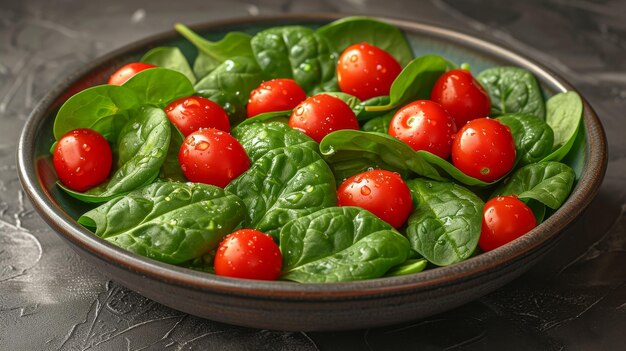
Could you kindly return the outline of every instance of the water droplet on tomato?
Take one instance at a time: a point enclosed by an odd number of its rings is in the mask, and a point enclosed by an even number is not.
[[[83,144],[82,147],[85,152],[89,152],[91,149],[91,147],[87,144]]]
[[[208,149],[210,145],[209,143],[205,141],[201,141],[195,145],[195,149],[198,150],[203,151]]]
[[[351,55],[349,59],[351,63],[352,62],[356,62],[358,60],[358,56],[353,54],[354,55]]]
[[[371,189],[367,186],[365,185],[363,186],[362,186],[360,191],[362,195],[366,196],[370,194],[371,193]]]

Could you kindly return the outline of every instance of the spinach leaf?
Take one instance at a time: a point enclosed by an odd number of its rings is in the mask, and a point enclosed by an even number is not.
[[[513,114],[511,115],[505,115],[497,118],[501,123],[509,127],[515,141],[516,147],[517,166],[521,166],[539,161],[551,153],[554,137],[552,129],[543,121],[536,117],[522,114]]]
[[[414,251],[415,250],[434,265],[444,266],[459,262],[470,257],[476,248],[480,234],[482,221],[482,213],[484,204],[480,198],[470,191],[454,183],[415,179],[407,182],[414,199],[414,210],[407,221],[407,235]]]
[[[209,99],[222,107],[228,115],[229,119],[230,125],[234,126],[246,120],[247,116],[246,107],[240,96],[235,93],[228,92],[216,89],[199,90],[196,95]]]
[[[568,91],[570,92],[560,93],[550,98],[546,103],[547,113],[546,123],[554,130],[554,141],[553,152],[544,159],[544,161],[560,161],[566,156],[571,149],[579,130],[582,118],[583,110],[583,105],[580,97],[575,91]]]
[[[415,151],[409,146],[401,141],[386,134],[370,132],[347,130],[340,130],[329,134],[320,142],[320,152],[333,171],[336,179],[340,182],[344,179],[371,168],[379,168],[397,172],[404,178],[408,178],[413,173],[428,178],[438,180],[444,180],[450,177],[466,185],[482,187],[488,186],[494,183],[487,183],[464,174],[449,162],[435,155],[425,151]]]
[[[222,238],[234,230],[244,218],[245,208],[243,202],[237,197],[218,187],[197,183],[158,182],[136,190],[124,196],[116,198],[86,213],[77,221],[86,227],[95,229],[95,235],[129,251],[167,263],[178,264],[197,258],[217,247]]]
[[[151,68],[142,71],[136,74],[123,84],[122,86],[131,90],[135,93],[142,105],[150,105],[163,108],[176,99],[193,95],[195,91],[189,79],[182,73],[166,68]]]
[[[366,110],[367,106],[378,106],[385,105],[389,104],[390,100],[389,96],[378,96],[361,102],[359,107],[358,105],[354,110],[357,117],[360,122],[368,121],[377,117],[384,116],[390,113],[392,117],[397,110],[381,111],[370,111]]]
[[[397,266],[392,267],[385,275],[387,277],[394,276],[398,276],[418,273],[422,271],[426,268],[428,261],[422,258],[417,259],[410,259],[401,264]]]
[[[391,85],[389,96],[389,104],[374,106],[372,105],[364,107],[366,111],[387,111],[403,105],[411,101],[419,99],[428,99],[435,83],[439,76],[445,72],[447,68],[447,61],[441,57],[436,55],[425,55],[417,58],[413,60],[404,68]]]
[[[212,42],[199,35],[183,24],[178,23],[174,26],[176,31],[192,43],[203,57],[204,62],[212,62],[207,60],[208,57],[218,64],[236,56],[243,56],[252,58],[253,54],[250,44],[251,36],[245,33],[239,32],[230,32],[223,37],[219,42]]]
[[[334,79],[337,56],[331,49],[326,39],[322,38],[311,29],[300,26],[287,26],[267,29],[254,36],[250,43],[255,57],[260,67],[268,77],[279,78],[293,78],[305,91],[310,92],[317,86]]]
[[[493,196],[504,196],[512,194],[523,200],[529,199],[533,199],[553,209],[558,209],[568,197],[571,191],[576,176],[573,170],[568,166],[559,162],[547,161],[528,165],[519,169],[494,191]]]
[[[173,125],[171,125],[171,135],[170,142],[164,162],[160,169],[159,178],[166,180],[175,181],[186,182],[187,180],[182,171],[178,158],[178,154],[184,139],[183,134]]]
[[[292,112],[292,110],[285,110],[281,111],[277,111],[262,113],[253,117],[248,118],[241,122],[237,127],[239,127],[251,124],[269,122],[278,122],[284,124],[288,124],[289,119]]]
[[[293,219],[307,215],[323,208],[336,205],[336,185],[331,171],[318,153],[303,145],[295,145],[271,150],[255,161],[249,169],[229,184],[226,189],[239,196],[246,205],[248,212],[244,223],[246,227],[254,228],[271,235],[277,237],[281,227]]]
[[[209,56],[201,52],[200,51],[194,61],[192,71],[193,69],[194,74],[197,78],[199,80],[205,77],[217,67],[221,62],[216,60]]]
[[[347,104],[355,113],[356,114],[358,110],[358,109],[362,109],[361,102],[358,98],[350,94],[342,92],[325,92],[322,94],[326,94],[337,98],[341,100]]]
[[[304,283],[348,281],[381,277],[392,267],[403,262],[409,257],[410,246],[406,238],[397,232],[388,224],[366,210],[355,207],[330,207],[296,219],[286,224],[280,232],[280,248],[283,255],[283,278]]]
[[[347,17],[333,22],[318,29],[317,33],[327,39],[332,46],[334,51],[340,53],[344,51],[350,45],[364,42],[382,49],[389,53],[403,66],[407,65],[413,58],[413,52],[404,34],[396,27],[392,25],[366,17],[358,17]]]
[[[389,127],[395,113],[395,111],[391,111],[388,113],[371,119],[364,123],[361,130],[368,132],[374,132],[386,134],[388,133]]]
[[[108,181],[83,193],[77,192],[61,187],[70,195],[84,202],[98,203],[107,201],[114,197],[124,194],[150,183],[159,175],[159,171],[166,158],[171,136],[170,123],[164,111],[157,108],[145,106],[133,111],[130,119],[122,129],[117,143],[118,157],[118,168]]]
[[[242,105],[246,104],[251,91],[259,86],[263,79],[262,71],[253,59],[246,57],[232,57],[221,64],[195,85],[195,90],[200,91],[205,90],[212,91],[211,94],[222,92],[226,93],[230,97],[235,96],[235,101]]]
[[[491,117],[501,116],[500,115],[517,113],[530,115],[545,119],[545,107],[542,90],[536,79],[532,73],[522,68],[514,67],[494,67],[482,71],[477,77],[477,79],[489,94],[491,101]]]
[[[163,68],[167,68],[184,74],[193,85],[196,81],[196,78],[186,58],[178,47],[156,47],[147,52],[141,59],[141,62],[152,64]]]
[[[128,119],[128,111],[138,106],[140,102],[136,94],[131,90],[122,86],[110,85],[102,85],[85,89],[69,98],[60,108],[55,118],[53,130],[54,135],[57,140],[69,131],[80,128],[87,128],[92,129],[98,132],[111,142],[115,142],[120,131]]]
[[[299,145],[310,149],[317,152],[318,150],[318,144],[312,139],[303,133],[293,129],[285,124],[277,122],[270,122],[266,123],[256,123],[238,126],[231,131],[231,135],[237,139],[244,148],[252,164],[272,150],[289,146]]]
[[[546,214],[546,205],[540,202],[533,199],[528,199],[525,201],[527,206],[531,209],[533,213],[537,223],[537,225],[543,222],[544,219]]]

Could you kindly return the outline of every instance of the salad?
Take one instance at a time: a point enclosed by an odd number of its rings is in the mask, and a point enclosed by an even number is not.
[[[491,67],[475,75],[466,64],[460,66],[438,55],[415,56],[402,31],[390,24],[364,17],[348,17],[317,28],[287,26],[270,28],[253,35],[233,31],[214,43],[180,24],[175,29],[197,48],[197,56],[190,61],[178,47],[154,47],[138,62],[128,63],[111,75],[107,84],[91,87],[72,95],[59,109],[52,129],[56,140],[51,151],[59,187],[76,200],[94,205],[77,220],[99,237],[128,251],[164,262],[224,276],[315,283],[350,281],[416,273],[433,267],[450,265],[503,245],[523,235],[557,210],[566,201],[576,180],[576,172],[562,161],[569,153],[582,123],[583,103],[575,92],[560,93],[546,99],[533,73],[518,67]]]

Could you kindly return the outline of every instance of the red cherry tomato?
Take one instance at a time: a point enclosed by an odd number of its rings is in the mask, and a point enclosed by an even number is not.
[[[157,67],[157,66],[150,64],[139,62],[133,62],[135,63],[130,63],[122,67],[112,74],[108,80],[108,84],[115,85],[122,85],[133,76],[143,70]]]
[[[464,125],[455,136],[452,147],[452,158],[453,164],[463,172],[468,175],[487,182],[491,182],[505,175],[513,166],[515,161],[516,153],[514,140],[509,128],[496,120],[487,118],[480,118],[471,121]]]
[[[96,131],[89,129],[76,129],[65,134],[58,141],[55,147],[53,155],[53,164],[60,181],[69,188],[76,191],[83,192],[100,184],[107,178],[111,170],[112,162],[112,154],[110,146],[107,140]]]
[[[230,124],[228,116],[222,107],[212,101],[202,97],[194,96],[176,99],[166,107],[165,111],[169,119],[180,131],[185,137],[201,128],[215,128],[226,132],[230,132]]]
[[[211,128],[204,128],[192,133],[186,137],[180,149],[178,156],[182,171],[186,178],[193,182],[197,182],[215,185],[224,188],[230,181],[238,176],[250,167],[250,161],[245,151],[239,142],[229,134],[220,130]]]
[[[499,196],[488,201],[484,206],[481,233],[478,244],[483,251],[489,251],[499,247],[508,243],[528,232],[534,228],[537,224],[532,210],[515,196]]]
[[[214,262],[214,267],[216,275],[240,278],[263,280],[274,280],[278,278],[280,274],[282,266],[282,256],[278,246],[273,240],[271,236],[256,230],[250,229],[241,229],[225,237],[218,247]]]
[[[289,126],[293,128],[301,131],[319,143],[326,135],[334,131],[344,129],[350,129],[359,130],[359,125],[356,116],[350,107],[340,99],[330,95],[324,94],[319,94],[308,98],[298,105],[292,113],[289,122]]]
[[[345,49],[341,55],[337,67],[337,73],[338,85],[343,92],[353,95],[362,100],[366,100],[374,97],[388,95],[392,84],[403,68],[394,57],[384,50],[364,42],[359,44],[352,45]]]
[[[338,206],[357,206],[369,211],[394,227],[398,228],[402,226],[410,214],[413,208],[412,198],[409,188],[398,174],[384,170],[373,170],[358,174],[349,178],[341,184],[338,190]]]
[[[389,131],[390,135],[397,138],[410,146],[415,150],[425,150],[446,159],[450,155],[453,137],[456,132],[456,126],[454,121],[446,111],[437,103],[427,100],[418,100],[403,107],[396,112],[390,124]]]
[[[490,97],[481,85],[476,81],[468,70],[460,69],[454,69],[443,74],[436,82],[431,93],[431,99],[441,105],[455,120],[457,127],[461,127],[471,120],[489,116],[491,107]]]
[[[267,112],[290,110],[306,99],[306,93],[293,79],[274,79],[263,83],[250,93],[247,108],[247,114],[248,118]]]

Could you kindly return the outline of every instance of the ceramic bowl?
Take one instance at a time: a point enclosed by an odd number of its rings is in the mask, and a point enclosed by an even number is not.
[[[137,60],[153,46],[177,45],[192,58],[195,50],[173,30],[129,45],[95,61],[80,71],[68,77],[39,103],[25,124],[17,149],[18,173],[24,189],[37,211],[58,234],[83,257],[111,279],[149,298],[175,309],[216,321],[258,328],[301,331],[353,329],[388,325],[427,316],[453,308],[491,292],[525,272],[555,245],[569,225],[579,217],[594,197],[604,176],[607,161],[606,140],[600,121],[586,101],[584,107],[584,130],[575,144],[576,152],[566,160],[577,172],[578,180],[570,197],[558,211],[526,235],[502,247],[451,266],[432,269],[418,274],[353,282],[326,284],[301,284],[281,281],[271,282],[224,278],[163,263],[125,251],[98,238],[76,223],[75,219],[88,208],[70,198],[55,186],[56,177],[48,150],[53,143],[52,126],[56,110],[69,96],[87,87],[103,83],[116,68],[128,62]],[[497,45],[451,30],[421,23],[393,20],[385,20],[404,30],[417,56],[429,53],[440,54],[455,62],[466,62],[477,72],[494,65],[509,65],[523,67],[535,73],[547,95],[574,89],[570,84],[538,63]],[[250,18],[215,22],[193,27],[196,31],[215,41],[233,29],[252,33],[277,25],[296,24],[317,27],[339,17],[330,15],[294,15],[278,17]]]

